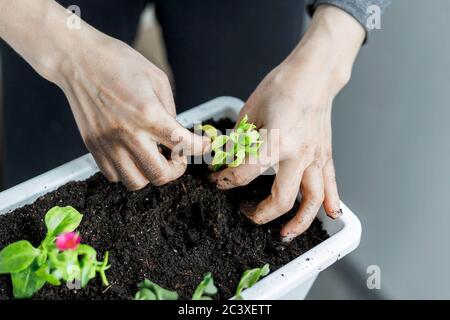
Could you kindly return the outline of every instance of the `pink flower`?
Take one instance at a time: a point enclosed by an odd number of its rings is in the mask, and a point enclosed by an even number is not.
[[[64,251],[65,250],[75,250],[78,246],[80,243],[81,239],[78,233],[74,232],[67,232],[60,234],[56,239],[56,247],[60,250]]]

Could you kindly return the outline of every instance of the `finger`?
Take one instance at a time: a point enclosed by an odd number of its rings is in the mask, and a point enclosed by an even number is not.
[[[273,184],[271,191],[271,195],[260,203],[254,212],[244,212],[244,214],[256,224],[264,224],[275,219],[289,211],[293,206],[297,198],[304,166],[301,162],[294,160],[285,160],[280,163],[280,167]]]
[[[246,185],[263,173],[269,168],[275,165],[279,162],[279,158],[278,145],[268,139],[267,130],[261,130],[261,135],[264,142],[259,151],[259,156],[246,156],[243,163],[237,167],[233,168],[229,167],[221,171],[211,174],[209,179],[213,182],[216,183],[218,188],[224,190]]]
[[[113,166],[108,159],[108,157],[100,152],[96,152],[95,155],[93,152],[92,154],[97,165],[100,170],[106,178],[108,181],[113,182],[115,183],[119,181],[119,177],[116,171]]]
[[[159,95],[159,98],[162,104],[168,112],[170,116],[172,116],[174,119],[176,116],[176,108],[174,99],[171,91]]]
[[[325,197],[323,205],[324,205],[324,209],[328,216],[334,219],[339,218],[342,214],[342,210],[340,206],[340,199],[337,186],[335,175],[335,171],[333,161],[331,158],[325,165],[323,171],[324,183],[324,187]]]
[[[155,142],[146,137],[142,137],[129,141],[127,146],[136,164],[150,182],[154,185],[160,186],[178,178],[185,172],[187,164],[186,156],[181,157],[174,155],[171,160],[167,160],[160,152]]]
[[[168,77],[165,75],[160,85],[161,85],[161,89],[156,91],[156,93],[161,103],[172,117],[176,118],[176,108],[172,90]]]
[[[289,242],[307,230],[316,216],[321,206],[324,199],[324,189],[322,173],[321,169],[315,164],[313,164],[306,169],[304,173],[301,185],[302,191],[302,198],[299,209],[296,215],[282,228],[281,233],[282,241]]]
[[[183,151],[183,155],[201,155],[207,152],[210,147],[210,140],[206,137],[195,134],[191,132],[179,124],[176,119],[167,113],[167,114],[162,115],[160,124],[155,127],[156,135],[156,140],[170,149],[176,148]]]
[[[127,150],[121,147],[110,148],[108,153],[110,156],[110,160],[116,171],[119,177],[119,179],[125,186],[128,190],[133,191],[141,189],[147,185],[149,181],[138,168],[135,163],[133,159],[130,155]]]

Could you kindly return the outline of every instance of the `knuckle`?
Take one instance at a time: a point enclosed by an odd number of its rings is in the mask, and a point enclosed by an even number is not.
[[[281,193],[275,197],[275,203],[278,209],[284,213],[288,211],[293,207],[295,203],[296,197],[288,194],[286,193]]]
[[[323,156],[323,152],[322,152],[321,148],[316,148],[314,151],[314,160],[317,162],[321,162],[322,156]]]
[[[123,123],[117,122],[113,122],[115,123],[111,123],[108,129],[103,131],[104,132],[99,133],[98,138],[100,140],[113,140],[118,141],[129,137],[129,130],[125,127]]]
[[[323,191],[319,192],[319,191],[311,193],[308,197],[308,201],[314,205],[318,206],[319,205],[324,201],[325,196]]]
[[[297,157],[304,160],[308,162],[311,162],[314,158],[316,154],[315,153],[312,146],[308,143],[303,143],[298,149],[297,153]]]
[[[155,113],[152,109],[152,103],[150,102],[143,102],[136,105],[137,110],[138,109],[140,118],[143,122],[151,125],[152,124],[155,117]]]

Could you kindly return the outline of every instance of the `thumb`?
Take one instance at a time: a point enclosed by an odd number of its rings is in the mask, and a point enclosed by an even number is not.
[[[192,155],[201,155],[209,151],[211,145],[210,140],[206,137],[195,134],[182,126],[181,124],[177,122],[175,118],[167,114],[162,121],[163,124],[157,133],[159,142],[172,150],[187,156]]]

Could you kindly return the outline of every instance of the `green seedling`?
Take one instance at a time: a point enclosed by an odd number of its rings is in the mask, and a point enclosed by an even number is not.
[[[138,285],[138,291],[135,295],[134,300],[177,300],[179,296],[177,292],[168,290],[162,287],[147,279],[146,279]],[[212,300],[213,296],[216,295],[218,291],[214,283],[211,273],[207,273],[201,282],[196,289],[192,297],[192,300]]]
[[[47,283],[57,286],[61,285],[61,281],[70,282],[79,281],[81,287],[85,288],[89,281],[99,274],[104,285],[108,285],[105,271],[109,268],[108,261],[108,252],[106,252],[103,261],[97,261],[97,253],[95,249],[85,244],[80,244],[81,238],[74,230],[79,226],[83,216],[74,207],[54,207],[45,214],[45,223],[47,230],[46,236],[38,248],[33,247],[31,243],[25,240],[18,241],[8,245],[0,251],[0,274],[10,274],[13,288],[13,294],[15,298],[30,298]]]
[[[242,163],[247,155],[259,157],[259,150],[263,142],[260,138],[260,135],[254,124],[248,122],[248,117],[246,114],[238,124],[235,130],[228,135],[220,135],[217,129],[211,125],[199,125],[197,128],[202,131],[210,138],[212,143],[213,159],[211,164],[213,172],[221,169],[225,166],[232,167],[237,167]]]
[[[172,291],[165,289],[151,281],[146,279],[138,285],[138,291],[135,295],[134,300],[178,300],[178,292]]]
[[[241,295],[241,294],[243,290],[251,287],[256,283],[258,282],[260,278],[265,276],[270,273],[269,264],[265,264],[262,268],[257,268],[245,271],[242,276],[239,282],[235,295],[236,299],[241,300],[244,298]]]
[[[192,297],[192,300],[212,300],[212,297],[217,294],[218,290],[214,283],[211,273],[206,273],[203,279],[196,289]]]

